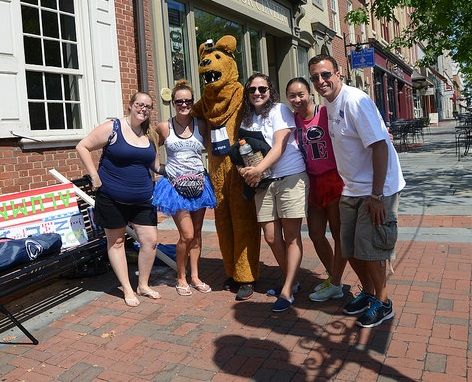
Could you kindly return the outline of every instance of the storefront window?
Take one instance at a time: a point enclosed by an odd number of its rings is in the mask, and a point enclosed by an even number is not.
[[[252,70],[254,72],[262,72],[262,66],[260,52],[261,51],[260,46],[260,33],[254,30],[250,29],[248,30],[250,37],[251,50]]]
[[[196,31],[196,36],[197,48],[204,42],[209,39],[211,39],[216,43],[223,35],[233,35],[237,40],[237,49],[235,53],[235,58],[238,66],[240,81],[244,81],[247,76],[247,72],[244,67],[242,58],[245,53],[243,47],[243,29],[241,25],[237,23],[195,8],[194,12]]]
[[[379,110],[380,113],[384,120],[386,120],[385,106],[384,97],[384,89],[383,76],[383,72],[376,70],[374,72],[374,78],[375,82],[374,85],[375,97],[375,101],[376,105]]]
[[[388,81],[388,89],[387,87],[389,106],[389,120],[394,122],[397,118],[397,110],[396,106],[397,102],[395,92],[395,85],[394,80],[393,78],[389,76]]]
[[[168,2],[168,13],[169,23],[170,45],[172,68],[174,81],[189,77],[189,68],[186,62],[186,57],[188,57],[188,47],[186,43],[186,39],[184,37],[186,34],[186,26],[185,19],[186,15],[185,6],[182,4],[172,0]]]

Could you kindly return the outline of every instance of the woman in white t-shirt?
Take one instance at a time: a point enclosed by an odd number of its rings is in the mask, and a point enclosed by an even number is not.
[[[241,129],[253,132],[260,132],[262,138],[272,147],[264,158],[256,167],[246,167],[239,170],[241,175],[250,186],[254,187],[258,185],[265,170],[270,169],[271,175],[271,182],[267,188],[258,188],[255,195],[255,201],[258,221],[263,229],[265,239],[272,251],[285,277],[285,281],[277,300],[273,306],[273,312],[279,312],[287,310],[294,301],[292,290],[302,257],[301,225],[307,209],[308,180],[305,170],[305,162],[296,142],[293,132],[296,126],[292,112],[286,105],[279,103],[279,96],[268,76],[257,72],[251,76],[245,84],[244,95],[244,111]]]

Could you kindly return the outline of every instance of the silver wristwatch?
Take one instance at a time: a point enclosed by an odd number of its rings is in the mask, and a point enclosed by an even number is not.
[[[384,195],[382,194],[377,195],[375,194],[371,194],[371,198],[381,201],[384,199]]]

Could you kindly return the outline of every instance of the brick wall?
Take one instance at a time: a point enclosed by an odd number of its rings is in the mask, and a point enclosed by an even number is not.
[[[49,169],[54,168],[70,179],[78,178],[84,174],[83,167],[74,148],[28,150],[28,151],[21,150],[18,139],[0,139],[0,194],[22,191],[58,183],[48,172]],[[116,20],[117,24],[118,42],[124,111],[126,111],[130,97],[139,87],[138,58],[136,39],[133,4],[132,0],[115,0]],[[145,25],[147,57],[148,81],[151,96],[155,99],[155,84],[152,60],[152,37],[150,13],[150,0],[144,0],[145,12]],[[97,162],[100,151],[92,153]]]
[[[344,21],[348,11],[348,5],[346,0],[339,0],[338,2],[341,31],[340,35],[336,35],[333,39],[332,44],[332,54],[338,63],[339,67],[342,68],[342,73],[346,79],[348,75],[348,60],[346,56],[346,52],[344,42],[343,35],[345,35],[347,40],[346,43],[349,43],[349,24]],[[370,69],[364,69],[364,79],[370,84],[372,83],[371,78],[372,77]],[[363,2],[358,0],[352,0],[353,9],[357,9],[364,6]],[[355,26],[355,31],[356,41],[361,37],[361,30],[359,26]],[[355,86],[355,80],[350,67],[349,68],[352,80],[351,85]],[[330,6],[327,10],[331,13]],[[347,48],[348,51],[354,48]]]

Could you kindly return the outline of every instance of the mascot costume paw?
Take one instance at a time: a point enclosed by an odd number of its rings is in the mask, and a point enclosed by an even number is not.
[[[242,119],[243,93],[244,88],[238,81],[239,76],[234,54],[237,45],[235,37],[227,35],[218,40],[215,44],[210,40],[200,45],[199,50],[200,63],[199,72],[204,80],[204,88],[202,98],[194,105],[193,112],[197,117],[205,120],[210,131],[211,141],[207,143],[209,173],[213,184],[217,200],[217,206],[215,210],[215,223],[226,274],[238,283],[252,283],[258,278],[261,235],[257,221],[254,202],[243,197],[244,180],[233,165],[228,155],[231,145],[238,140],[238,130]]]

